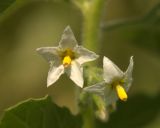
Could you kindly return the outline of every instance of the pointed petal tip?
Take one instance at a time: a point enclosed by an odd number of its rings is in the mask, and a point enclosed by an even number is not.
[[[133,62],[134,56],[131,56],[130,58],[130,62],[134,63]]]
[[[83,88],[83,83],[82,85],[77,85],[81,88]]]
[[[98,56],[96,53],[91,57],[93,58],[89,61],[93,61],[99,58],[99,54]]]
[[[38,54],[42,54],[43,53],[42,50],[43,52],[42,48],[37,48],[36,51]]]
[[[131,56],[130,59],[130,65],[133,67],[134,62],[133,59],[135,57]]]
[[[47,82],[47,88],[51,86],[53,84],[48,84]]]
[[[67,24],[66,29],[71,29],[70,25],[68,25]]]
[[[106,62],[110,62],[114,64],[115,63],[111,61],[108,57],[104,56],[103,59],[103,65],[105,61]]]
[[[90,60],[87,61],[93,61],[99,58],[99,54],[98,56],[97,54],[93,52],[90,56]]]
[[[133,55],[132,57],[131,55],[130,60],[127,70],[125,71],[125,75],[124,80],[126,84],[124,84],[124,86],[126,89],[126,91],[128,91],[132,84],[133,80],[132,75],[134,63],[133,59]]]
[[[54,84],[56,81],[52,81],[48,79],[47,80],[47,88]]]
[[[107,59],[106,55],[105,57],[104,55],[103,59]]]
[[[47,78],[47,88],[54,84],[58,79],[54,80],[48,77]]]
[[[109,60],[109,57],[108,59],[105,55],[103,58],[103,63],[108,60]]]
[[[78,46],[78,44],[73,32],[71,28],[69,27],[71,26],[68,26],[64,29],[63,33],[61,37],[61,39],[59,43],[59,47],[63,49],[72,49]]]
[[[41,48],[36,48],[36,52],[40,53],[47,47],[39,47]]]
[[[36,51],[39,52],[41,48],[36,48]]]
[[[78,87],[83,88],[84,81],[73,81]]]
[[[64,68],[63,65],[60,65],[57,67],[52,66],[49,71],[48,73],[47,82],[47,87],[48,87],[56,82],[64,72]]]
[[[64,30],[64,32],[68,31],[72,32],[72,30],[70,26],[68,25],[67,25]]]
[[[47,79],[47,88],[51,86],[53,83],[54,82],[52,82]]]

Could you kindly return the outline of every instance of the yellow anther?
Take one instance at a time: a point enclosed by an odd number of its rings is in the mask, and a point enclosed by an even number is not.
[[[120,85],[116,85],[116,89],[118,96],[122,101],[126,101],[128,97],[126,92],[122,86]]]
[[[68,55],[64,57],[63,60],[63,66],[66,67],[70,65],[72,60],[70,56],[68,56]]]

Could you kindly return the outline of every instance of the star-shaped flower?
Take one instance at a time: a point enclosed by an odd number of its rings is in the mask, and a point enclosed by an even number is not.
[[[51,85],[57,81],[62,74],[66,72],[72,81],[80,87],[83,87],[84,80],[83,79],[83,69],[81,65],[86,62],[92,61],[98,58],[98,55],[91,51],[81,46],[79,46],[71,29],[69,26],[67,26],[64,31],[62,35],[61,39],[59,43],[59,46],[55,47],[45,47],[37,48],[37,52],[43,56],[50,64],[50,69],[48,73],[47,83],[47,87]]]
[[[108,105],[114,103],[118,98],[123,101],[126,101],[128,97],[127,95],[127,91],[128,91],[130,87],[132,82],[132,78],[133,62],[133,57],[130,58],[130,63],[126,71],[127,72],[122,72],[111,60],[106,57],[104,57],[103,60],[103,77],[104,81],[103,81],[92,86],[91,86],[84,88],[85,91],[95,93],[103,97],[105,101]]]

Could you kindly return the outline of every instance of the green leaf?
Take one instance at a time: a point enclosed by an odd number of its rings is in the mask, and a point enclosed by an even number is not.
[[[17,0],[0,0],[0,13],[4,11],[6,9]]]
[[[79,116],[75,116],[71,115],[71,114],[67,108],[62,108],[53,103],[52,102],[50,97],[44,97],[46,98],[38,99],[31,99],[23,102],[17,105],[6,110],[5,114],[2,120],[1,121],[0,128],[80,128],[82,123],[81,124],[81,120]]]

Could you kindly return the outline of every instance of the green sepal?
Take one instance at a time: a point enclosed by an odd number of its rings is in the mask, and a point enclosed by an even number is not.
[[[86,86],[90,86],[100,82],[103,81],[103,69],[95,67],[89,66],[85,66],[84,69],[84,77],[85,81],[84,85]]]

